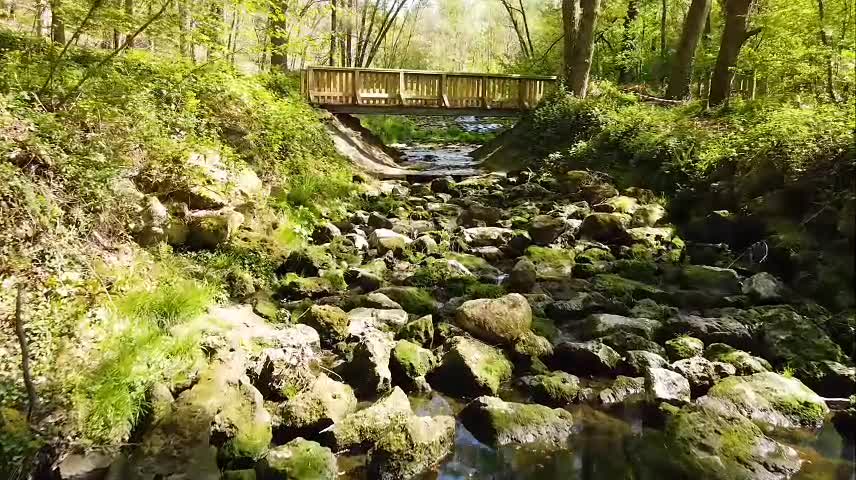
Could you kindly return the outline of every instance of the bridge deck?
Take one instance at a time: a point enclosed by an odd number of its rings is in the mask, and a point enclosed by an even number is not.
[[[555,77],[397,70],[338,67],[309,67],[302,72],[301,90],[304,96],[313,104],[337,113],[369,113],[431,115],[482,115],[499,116],[518,115],[524,111],[533,109],[555,83]]]

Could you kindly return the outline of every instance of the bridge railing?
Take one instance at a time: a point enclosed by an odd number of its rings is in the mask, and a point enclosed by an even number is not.
[[[302,90],[305,97],[312,103],[334,111],[358,113],[366,111],[384,111],[417,109],[429,112],[433,109],[459,111],[463,110],[480,112],[485,110],[508,111],[519,111],[533,109],[556,82],[555,77],[398,70],[339,67],[309,67],[302,72]]]

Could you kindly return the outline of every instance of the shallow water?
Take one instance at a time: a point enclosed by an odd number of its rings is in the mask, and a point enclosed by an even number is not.
[[[400,163],[402,167],[415,169],[431,176],[443,176],[447,175],[458,176],[471,176],[481,173],[477,163],[469,154],[478,147],[474,145],[463,145],[449,144],[445,145],[433,144],[415,144],[413,145],[401,145],[395,146],[403,153]]]

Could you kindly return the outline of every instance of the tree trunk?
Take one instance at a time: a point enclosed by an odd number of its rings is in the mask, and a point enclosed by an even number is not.
[[[346,29],[345,50],[346,50],[345,65],[351,68],[353,61],[353,34],[354,12],[354,0],[348,0],[348,20],[346,25]]]
[[[562,10],[564,38],[563,44],[564,48],[563,56],[564,62],[564,77],[567,84],[570,80],[573,63],[573,54],[579,19],[579,0],[562,0]]]
[[[668,9],[667,0],[662,0],[661,7],[660,30],[660,54],[662,58],[666,58],[667,38],[667,11]]]
[[[61,4],[60,0],[53,0],[50,2],[51,14],[51,38],[54,43],[65,44],[66,40],[65,31],[65,26],[60,12]]]
[[[575,96],[582,98],[586,97],[594,46],[594,35],[600,7],[600,0],[581,0],[581,17],[574,47],[569,85],[570,90]]]
[[[189,17],[187,7],[185,1],[187,0],[178,0],[177,4],[179,24],[179,46],[180,54],[184,57],[192,56],[192,48],[190,48],[187,39],[189,21]]]
[[[833,75],[832,49],[830,40],[824,28],[825,12],[824,0],[817,0],[820,24],[820,37],[822,45],[824,46],[826,50],[824,54],[825,59],[826,83],[827,94],[833,102],[838,102],[838,96],[834,88]]]
[[[683,27],[680,42],[673,58],[670,79],[666,96],[673,99],[680,99],[688,97],[690,93],[690,86],[693,68],[693,63],[696,49],[703,32],[706,19],[711,6],[711,0],[693,0],[689,8]]]
[[[630,68],[630,57],[632,56],[634,48],[631,29],[633,24],[638,16],[638,0],[629,0],[627,12],[624,22],[624,28],[622,40],[622,46],[621,65],[619,70],[618,81],[621,84],[626,84],[631,82],[633,78],[633,69]]]
[[[331,0],[331,26],[330,49],[328,62],[329,66],[335,66],[337,47],[338,32],[337,15],[337,0]]]
[[[709,106],[717,106],[726,101],[731,92],[731,86],[734,75],[734,69],[741,49],[746,40],[761,31],[759,29],[748,31],[749,19],[749,10],[754,0],[727,0],[725,6],[725,24],[719,51],[711,80],[709,99]]]

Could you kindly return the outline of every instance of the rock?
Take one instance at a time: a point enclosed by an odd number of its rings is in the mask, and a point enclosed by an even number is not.
[[[367,328],[359,337],[359,341],[354,348],[349,361],[344,369],[346,375],[361,395],[368,395],[388,391],[391,387],[391,373],[389,367],[390,356],[394,343],[391,334],[372,328]]]
[[[511,344],[531,328],[532,312],[527,299],[519,294],[514,293],[495,299],[481,299],[466,301],[456,311],[455,323],[472,334],[489,342]]]
[[[600,292],[614,300],[619,300],[629,303],[643,299],[664,300],[668,295],[666,292],[655,286],[622,277],[618,275],[610,274],[600,274],[593,277],[591,284],[596,291]]]
[[[378,228],[371,233],[368,239],[370,247],[377,249],[380,255],[390,252],[396,254],[402,252],[405,246],[411,243],[411,240],[407,237],[391,230],[382,228]]]
[[[675,409],[669,416],[665,427],[666,447],[680,478],[701,478],[713,480],[785,480],[791,478],[800,469],[801,461],[796,450],[781,444],[764,435],[762,431],[748,419],[742,416],[725,417],[711,411],[702,405],[689,405],[680,410]]]
[[[763,358],[754,356],[744,351],[736,349],[726,344],[720,343],[714,343],[707,346],[704,352],[704,357],[711,361],[727,363],[735,367],[736,371],[736,375],[748,375],[772,370],[770,364]]]
[[[681,275],[682,285],[687,288],[702,290],[711,290],[726,295],[734,295],[740,293],[742,288],[737,273],[731,269],[702,265],[685,265],[682,270]]]
[[[674,405],[678,405],[690,402],[690,395],[691,389],[688,380],[678,373],[662,368],[649,368],[645,373],[645,390],[648,401],[655,405],[663,402]]]
[[[536,402],[555,407],[563,407],[579,401],[582,388],[578,377],[562,371],[557,371],[546,374],[528,376],[520,378],[519,383],[532,398]]]
[[[826,360],[844,363],[848,362],[839,346],[832,341],[820,327],[810,320],[787,308],[775,308],[767,311],[760,318],[757,333],[761,354],[775,366],[782,367],[787,366],[799,370],[809,362]]]
[[[401,310],[401,306],[396,302],[395,302],[387,296],[378,292],[373,292],[366,295],[357,297],[357,303],[356,301],[357,308],[383,309],[390,310]]]
[[[598,204],[611,197],[618,195],[618,192],[614,186],[608,183],[597,181],[582,187],[581,186],[580,193],[585,200],[591,205]]]
[[[348,314],[338,307],[327,305],[312,305],[303,315],[300,319],[300,323],[310,326],[317,331],[322,343],[327,346],[331,346],[346,339],[348,335],[348,328],[350,321]]]
[[[291,396],[282,406],[280,413],[281,421],[280,426],[288,430],[309,434],[322,430],[333,424],[341,421],[348,415],[356,411],[357,401],[352,388],[346,384],[332,379],[322,373],[316,378],[308,389]]]
[[[666,217],[666,211],[664,207],[658,204],[640,205],[632,214],[631,224],[635,227],[653,227],[659,224],[662,219]]]
[[[232,268],[226,273],[225,280],[227,290],[232,298],[239,300],[246,300],[256,292],[254,277],[246,271],[240,268]]]
[[[382,287],[384,282],[382,277],[362,269],[349,269],[344,273],[344,278],[349,288],[356,288],[363,292],[372,292]]]
[[[741,347],[747,347],[753,344],[751,335],[747,326],[732,317],[702,317],[697,315],[679,314],[664,322],[664,330],[671,334],[686,334],[697,338],[706,343],[724,343]]]
[[[487,247],[485,246],[501,247],[506,244],[513,234],[511,229],[496,227],[471,227],[463,230],[463,237],[465,242],[472,247]]]
[[[528,258],[524,257],[517,261],[508,277],[507,284],[510,291],[521,293],[529,293],[534,287],[537,280],[537,274],[535,265]]]
[[[431,315],[426,315],[409,322],[399,329],[396,335],[396,339],[409,340],[425,347],[429,347],[433,344],[434,330],[433,320]]]
[[[401,305],[403,309],[409,313],[419,315],[424,315],[434,313],[439,308],[439,304],[434,300],[429,292],[421,288],[415,287],[386,287],[378,290],[379,293],[383,293],[393,300]]]
[[[671,364],[671,369],[685,377],[688,381],[690,385],[692,395],[697,397],[704,394],[715,384],[723,378],[735,375],[736,371],[735,367],[729,364],[720,362],[712,362],[704,357],[694,356],[694,357],[682,359]]]
[[[573,429],[573,416],[567,411],[559,408],[553,409],[541,405],[506,402],[496,397],[482,396],[469,403],[460,414],[463,424],[477,439],[491,446],[498,446],[512,444],[528,444],[535,443],[550,447],[562,447],[566,445],[567,440]]]
[[[574,265],[574,252],[571,250],[555,248],[548,248],[536,246],[531,246],[526,249],[526,256],[535,264],[536,275],[539,280],[561,280],[569,278],[572,274]]]
[[[381,480],[396,480],[416,477],[430,470],[453,451],[455,436],[455,419],[450,416],[421,417],[409,416],[392,426],[389,432],[381,437],[368,454],[368,470],[370,478]]]
[[[621,357],[615,350],[597,340],[585,342],[575,342],[567,341],[561,342],[554,347],[554,355],[552,361],[557,369],[580,375],[609,375],[618,367]]]
[[[302,249],[293,251],[289,254],[285,261],[277,270],[277,274],[284,275],[287,273],[294,273],[301,276],[308,277],[316,277],[333,262],[330,256],[325,254],[320,255],[315,251]]]
[[[472,254],[491,262],[498,262],[504,258],[505,256],[504,250],[497,247],[489,246],[483,247],[474,247],[469,250]]]
[[[561,218],[557,218],[549,215],[538,215],[533,218],[529,227],[528,232],[534,244],[542,246],[546,246],[557,240],[567,227],[565,223]]]
[[[634,378],[623,376],[618,376],[609,387],[598,392],[597,400],[603,406],[608,407],[626,402],[629,398],[642,395],[645,391],[645,381],[643,377]]]
[[[688,336],[681,336],[665,342],[665,348],[668,358],[673,361],[685,359],[701,355],[704,349],[704,343],[700,340],[696,338]]]
[[[366,223],[371,227],[377,229],[393,229],[393,223],[391,220],[376,212],[371,212],[368,216]]]
[[[496,394],[500,385],[511,377],[512,365],[505,357],[501,351],[476,340],[459,336],[453,338],[448,342],[449,348],[443,356],[439,367],[433,372],[429,381],[437,389],[452,394],[467,397],[484,393]]]
[[[59,480],[99,480],[103,478],[118,455],[114,453],[106,452],[96,450],[84,453],[73,453],[63,458],[56,467]]]
[[[661,356],[665,356],[665,349],[655,342],[630,332],[619,331],[615,333],[599,338],[600,341],[622,354],[629,351],[647,351]]]
[[[794,378],[790,378],[771,372],[764,372],[747,376],[726,378],[715,385],[708,392],[706,405],[723,415],[732,415],[736,412],[749,418],[763,428],[784,428],[788,429],[801,428],[819,428],[829,410],[824,400],[798,380]]]
[[[409,391],[428,392],[432,389],[424,377],[436,366],[436,358],[431,351],[407,340],[399,340],[395,345],[391,355],[390,366],[393,382]]]
[[[438,244],[431,236],[427,235],[422,235],[415,239],[412,245],[413,250],[428,255],[438,252],[439,248]]]
[[[409,318],[407,312],[402,309],[370,308],[362,307],[358,307],[347,313],[349,324],[348,333],[351,335],[359,335],[364,331],[368,329],[378,329],[384,331],[396,331],[404,325],[405,325]]]
[[[245,469],[243,470],[227,470],[223,472],[222,480],[257,480],[257,475],[255,469]]]
[[[640,376],[644,375],[645,371],[650,368],[668,368],[668,361],[659,354],[648,351],[634,350],[627,351],[624,358],[626,370],[631,376]]]
[[[482,205],[476,202],[470,202],[458,218],[457,223],[462,226],[469,227],[478,226],[479,222],[487,226],[492,226],[497,224],[504,214],[499,208]]]
[[[331,447],[336,451],[349,450],[362,446],[374,444],[390,431],[390,427],[405,418],[412,416],[413,414],[407,395],[398,387],[394,387],[391,391],[367,408],[347,415],[343,420],[334,424],[326,433],[325,442],[329,442]]]
[[[674,307],[660,305],[652,299],[642,299],[633,306],[630,311],[631,316],[651,319],[660,321],[664,321],[673,316],[678,315],[678,309]]]
[[[620,332],[629,332],[643,337],[649,339],[653,338],[661,326],[661,322],[645,318],[631,318],[618,315],[608,314],[592,314],[585,319],[581,329],[582,339],[588,339],[597,338]]]
[[[627,231],[627,226],[630,218],[623,214],[611,213],[592,213],[585,218],[580,226],[578,233],[579,238],[601,242],[608,244],[627,245],[631,244],[631,239]]]
[[[518,355],[525,358],[550,357],[553,353],[553,348],[551,343],[548,339],[538,335],[531,331],[527,331],[516,340],[513,346],[513,351]]]
[[[527,232],[517,231],[508,242],[505,248],[510,254],[510,256],[518,256],[523,255],[532,242],[531,238]]]
[[[244,215],[227,207],[220,210],[204,210],[192,212],[188,224],[188,231],[187,246],[192,249],[213,249],[229,240],[233,234],[244,222]]]
[[[335,238],[341,237],[342,233],[340,229],[330,222],[326,222],[316,227],[312,234],[312,241],[318,244],[330,243]]]
[[[331,296],[340,290],[338,286],[334,285],[328,278],[320,277],[301,277],[291,274],[281,281],[278,287],[277,292],[278,297],[288,300],[318,299]]]
[[[297,438],[287,443],[271,449],[256,469],[261,480],[291,479],[296,480],[335,480],[338,475],[338,470],[336,458],[330,449],[322,446],[316,442]]]
[[[750,297],[756,303],[768,304],[781,302],[786,297],[787,289],[783,283],[768,272],[761,272],[750,277],[743,282],[742,292]]]
[[[797,377],[803,379],[808,386],[824,396],[833,397],[848,397],[852,395],[856,392],[856,368],[844,365],[840,362],[828,361],[817,361],[809,362],[800,368],[796,373]]]
[[[454,189],[455,181],[450,177],[440,177],[432,180],[429,185],[432,192],[437,193],[451,194],[455,193],[455,187]]]
[[[558,322],[567,322],[584,318],[590,314],[594,313],[614,310],[617,307],[609,301],[606,297],[599,293],[595,292],[576,292],[571,298],[550,303],[546,305],[545,312],[548,317]]]

